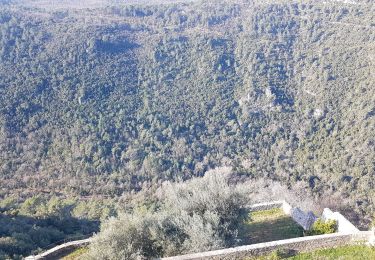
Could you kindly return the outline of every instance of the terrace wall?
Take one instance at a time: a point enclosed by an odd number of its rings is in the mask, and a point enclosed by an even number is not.
[[[278,208],[282,208],[285,202],[286,201],[273,201],[275,202],[260,203],[251,205],[248,207],[250,211],[257,211],[268,210]]]
[[[353,234],[349,234],[339,233],[305,237],[282,240],[269,242],[250,245],[226,249],[212,251],[178,256],[173,257],[161,258],[164,260],[195,260],[199,259],[212,260],[227,260],[242,259],[249,257],[259,256],[268,254],[278,249],[286,249],[294,251],[310,251],[318,249],[335,247],[361,242],[369,241],[372,236],[372,231],[364,231]]]
[[[39,260],[44,259],[42,260],[56,259],[60,259],[60,256],[65,255],[69,253],[74,251],[76,249],[87,245],[91,242],[92,238],[88,238],[88,239],[81,240],[69,242],[55,247],[41,254],[40,254],[33,256],[29,256],[24,259],[27,260]]]

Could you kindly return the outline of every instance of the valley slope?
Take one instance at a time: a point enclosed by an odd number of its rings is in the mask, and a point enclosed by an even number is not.
[[[0,139],[0,197],[16,195],[26,198],[41,192],[69,196],[116,196],[156,185],[164,180],[183,180],[202,175],[208,170],[220,166],[232,166],[234,171],[246,177],[271,179],[292,187],[298,184],[311,191],[323,202],[339,197],[336,206],[341,204],[366,220],[374,212],[375,132],[375,10],[371,1],[244,1],[193,1],[178,3],[138,5],[114,3],[87,8],[62,5],[53,9],[42,1],[4,2],[0,7]]]

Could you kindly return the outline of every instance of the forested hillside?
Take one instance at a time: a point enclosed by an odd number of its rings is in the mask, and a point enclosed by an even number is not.
[[[22,201],[39,193],[67,197],[103,196],[112,198],[156,186],[166,180],[183,180],[202,175],[208,170],[221,166],[231,166],[236,173],[248,178],[274,180],[291,187],[301,183],[321,200],[340,197],[336,204],[350,205],[349,211],[367,219],[375,210],[374,192],[375,178],[375,10],[373,1],[322,1],[318,0],[284,1],[241,0],[237,1],[157,1],[153,4],[94,1],[78,3],[36,0],[32,1],[0,1],[0,198],[16,195]]]

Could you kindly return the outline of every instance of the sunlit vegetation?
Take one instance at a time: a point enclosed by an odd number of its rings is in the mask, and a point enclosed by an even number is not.
[[[279,240],[299,237],[303,236],[303,229],[289,216],[285,215],[282,209],[272,209],[270,210],[257,211],[249,213],[247,218],[244,222],[239,231],[239,236],[242,240],[242,244],[251,244]]]
[[[337,221],[333,220],[330,220],[324,221],[321,219],[317,219],[319,220],[315,221],[311,228],[307,233],[309,235],[314,235],[331,234],[336,232],[337,230]]]
[[[284,259],[293,260],[335,260],[339,259],[346,260],[352,260],[375,259],[375,251],[373,247],[362,245],[349,245],[347,246],[316,250],[312,252],[299,253],[292,250],[282,249],[277,250],[268,255],[259,257],[250,257],[243,260],[280,260]]]
[[[204,175],[205,171],[221,166],[231,166],[236,177],[235,182],[244,179],[274,181],[290,189],[298,188],[303,194],[311,192],[320,206],[329,206],[342,212],[357,224],[367,228],[374,211],[375,174],[375,109],[374,74],[375,10],[372,1],[321,1],[309,0],[287,1],[178,1],[122,1],[128,4],[92,0],[86,7],[76,1],[64,1],[52,6],[46,1],[0,1],[0,220],[16,224],[0,225],[0,257],[26,254],[77,233],[86,234],[96,230],[76,223],[95,222],[117,214],[118,208],[127,211],[139,202],[149,208],[156,202],[152,196],[164,180],[181,181]],[[49,236],[30,237],[30,230],[48,227]],[[78,225],[78,232],[59,226],[66,218]],[[22,230],[2,227],[23,226]]]
[[[41,249],[47,249],[71,240],[76,240],[86,238],[98,231],[100,217],[105,218],[113,212],[114,206],[104,200],[88,200],[84,202],[78,202],[72,199],[65,199],[54,197],[47,199],[40,196],[36,196],[28,199],[23,202],[18,204],[10,198],[6,200],[0,201],[0,259],[18,259],[33,252],[36,253]]]
[[[83,258],[81,257],[83,257],[87,254],[88,250],[88,248],[87,247],[84,247],[80,248],[76,250],[70,254],[62,258],[62,260],[78,260]]]
[[[160,189],[155,208],[148,208],[135,209],[132,213],[121,214],[116,218],[112,218],[102,224],[100,233],[95,236],[89,247],[88,258],[93,259],[148,259],[156,257],[171,256],[217,249],[233,246],[239,244],[238,230],[246,216],[246,206],[249,200],[249,190],[246,183],[234,185],[230,183],[231,175],[222,171],[211,171],[201,178],[196,178],[186,182],[174,184],[167,183]]]
[[[292,257],[286,258],[292,260],[311,260],[315,259],[334,260],[338,259],[347,260],[354,260],[371,259],[375,259],[375,249],[371,247],[362,245],[350,245],[352,246],[347,246],[335,248],[318,250],[310,253],[302,253]]]

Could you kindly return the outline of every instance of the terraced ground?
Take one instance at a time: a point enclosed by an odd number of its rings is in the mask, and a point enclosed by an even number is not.
[[[298,225],[280,209],[272,209],[262,211],[250,212],[244,223],[239,235],[243,242],[243,244],[252,244],[277,240],[299,237],[303,236],[303,229]],[[343,260],[352,260],[375,259],[375,248],[362,245],[351,245],[341,247],[317,250],[312,252],[306,252],[298,253],[295,251],[281,250],[275,251],[269,255],[252,258],[247,258],[244,260],[271,260],[278,259],[301,260],[334,260],[338,259]],[[84,247],[77,250],[63,258],[63,260],[74,260],[81,259],[88,252],[88,248]]]
[[[362,245],[349,245],[347,246],[338,247],[336,248],[322,249],[311,252],[307,252],[303,253],[295,254],[295,252],[279,251],[274,252],[269,255],[255,258],[249,258],[245,260],[272,260],[277,259],[300,260],[353,260],[368,260],[375,259],[375,248]]]
[[[338,259],[343,260],[356,260],[375,259],[375,250],[373,247],[369,247],[362,245],[353,245],[349,246],[334,248],[319,250],[309,253],[303,253],[287,258],[291,260],[306,260],[315,259],[334,260]]]
[[[62,260],[75,260],[82,259],[82,258],[88,251],[88,247],[82,247],[84,248],[80,248],[76,250],[70,254],[62,258]]]
[[[300,237],[303,236],[303,229],[297,224],[293,221],[291,217],[287,215],[280,209],[270,209],[272,210],[267,210],[252,212],[249,213],[248,218],[244,221],[243,228],[240,229],[240,233],[239,235],[243,242],[243,244],[252,244],[271,241],[278,240]]]
[[[272,210],[267,210],[252,212],[249,213],[248,216],[243,223],[243,227],[239,230],[240,232],[239,237],[241,238],[244,245],[271,241],[292,238],[299,237],[303,236],[303,232],[302,228],[298,225],[287,215],[280,209],[270,209]],[[77,250],[63,258],[65,260],[72,260],[81,259],[86,252],[87,254],[88,248],[85,247]]]

